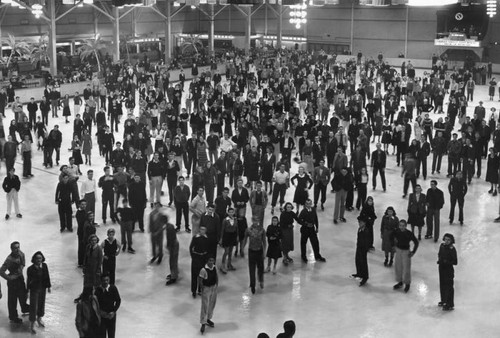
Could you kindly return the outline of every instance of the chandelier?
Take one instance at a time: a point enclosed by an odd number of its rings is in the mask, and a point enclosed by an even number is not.
[[[289,23],[294,24],[296,29],[300,29],[302,24],[305,24],[307,21],[306,17],[307,15],[307,0],[303,0],[302,4],[292,5],[290,7],[290,16]]]

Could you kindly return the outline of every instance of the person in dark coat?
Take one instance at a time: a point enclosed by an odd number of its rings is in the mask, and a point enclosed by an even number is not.
[[[418,240],[421,240],[421,234],[422,228],[424,224],[424,220],[426,215],[426,195],[422,193],[422,189],[420,185],[415,185],[415,192],[410,194],[407,210],[408,214],[408,222],[412,228],[412,233],[414,233],[414,228],[418,226]]]
[[[420,168],[422,168],[422,173],[424,180],[427,178],[427,159],[431,151],[431,147],[429,143],[424,135],[422,135],[421,138],[420,142],[420,146],[417,151],[416,158],[417,162],[416,177],[418,178],[420,174]],[[440,164],[440,161],[437,162]],[[433,163],[434,165],[434,161],[433,159]]]
[[[83,199],[78,202],[78,210],[76,211],[75,218],[77,222],[77,226],[78,248],[78,267],[83,267],[83,263],[84,259],[86,243],[84,236],[84,229],[85,223],[88,219],[87,218],[87,213],[86,209],[87,205],[87,200]]]
[[[368,264],[367,259],[367,255],[370,248],[370,233],[366,225],[366,220],[361,214],[358,218],[358,224],[359,226],[357,234],[357,241],[355,258],[356,272],[352,277],[357,278],[361,278],[359,286],[365,285],[369,277]]]
[[[441,300],[437,305],[443,307],[443,311],[449,311],[454,309],[454,265],[457,265],[457,253],[453,244],[455,243],[454,237],[452,234],[446,233],[443,237],[443,242],[440,246],[438,256],[439,275],[440,291]]]
[[[262,155],[260,163],[261,167],[261,179],[264,183],[264,189],[267,193],[268,183],[270,188],[270,194],[272,194],[273,188],[272,182],[273,176],[275,170],[276,156],[272,152],[272,147],[266,147],[266,152]]]
[[[107,230],[107,238],[101,242],[101,246],[103,251],[103,276],[106,275],[109,277],[109,283],[114,286],[115,282],[116,257],[120,252],[120,245],[118,241],[115,237],[115,229],[111,228]]]
[[[268,262],[266,272],[271,272],[271,262],[274,261],[272,272],[276,275],[276,268],[278,259],[282,257],[281,251],[281,229],[279,224],[279,220],[277,216],[273,216],[272,219],[271,224],[267,227],[266,232],[267,240],[268,244],[267,253]]]
[[[389,206],[386,210],[382,218],[381,227],[382,251],[384,251],[385,257],[384,266],[392,267],[394,256],[394,244],[391,240],[392,233],[397,230],[399,225],[399,220],[393,207]],[[389,258],[389,253],[390,255],[390,261]]]
[[[498,174],[500,167],[500,157],[495,153],[494,148],[489,148],[489,152],[488,156],[487,163],[486,182],[488,182],[492,185],[488,193],[493,194],[493,196],[497,196],[497,187],[499,179],[499,174]]]
[[[200,227],[203,226],[207,229],[206,233],[208,240],[208,247],[207,249],[208,253],[208,257],[212,257],[216,260],[217,252],[217,246],[220,240],[220,233],[221,229],[220,225],[221,223],[218,216],[215,212],[215,208],[214,205],[209,203],[207,207],[207,212],[201,216],[200,223]]]
[[[337,224],[339,219],[342,223],[347,221],[344,217],[346,200],[348,191],[352,189],[353,181],[353,177],[349,172],[347,167],[343,167],[340,171],[340,173],[336,173],[332,181],[332,186],[335,193],[335,202],[333,222]]]
[[[104,273],[101,278],[102,285],[95,289],[95,295],[98,301],[100,309],[101,324],[100,329],[101,337],[115,338],[116,326],[116,313],[121,304],[121,298],[118,290],[114,284],[110,284],[110,276]]]
[[[3,147],[3,156],[5,159],[6,168],[7,172],[11,170],[10,169],[14,167],[15,162],[18,150],[17,147],[17,143],[13,141],[12,135],[8,135],[7,138],[7,143],[6,141]]]
[[[440,225],[440,211],[445,203],[443,191],[436,187],[438,184],[436,180],[431,180],[431,187],[427,191],[426,198],[427,212],[426,214],[427,230],[425,238],[428,239],[432,238],[432,235],[434,231],[434,242],[438,242],[437,241],[439,237]]]
[[[103,254],[101,247],[98,243],[99,243],[99,238],[94,234],[89,236],[84,259],[84,265],[83,270],[84,278],[83,285],[84,283],[84,288],[89,287],[96,287],[100,285],[100,278],[102,274],[102,270]]]
[[[82,295],[75,301],[77,302],[75,324],[80,338],[88,338],[99,337],[101,324],[101,315],[100,310],[99,303],[96,296],[94,295],[93,288],[89,287],[90,288],[84,288]]]
[[[451,178],[448,186],[448,190],[450,194],[450,209],[449,220],[451,225],[454,220],[454,215],[456,203],[458,202],[459,210],[459,221],[461,225],[463,225],[464,215],[463,216],[464,200],[465,196],[468,190],[467,184],[465,180],[461,171],[457,171],[454,177]]]
[[[436,137],[431,140],[432,149],[433,155],[432,168],[432,172],[431,172],[433,175],[436,170],[438,174],[440,173],[441,165],[441,161],[447,147],[446,140],[445,140],[441,131],[439,131]]]
[[[133,180],[130,184],[128,188],[128,195],[129,203],[134,213],[134,224],[132,228],[132,232],[135,227],[135,222],[139,222],[139,228],[143,233],[144,229],[144,209],[145,211],[147,201],[145,184],[141,180],[140,174],[135,174]]]
[[[360,215],[363,219],[365,222],[365,226],[368,231],[369,235],[369,250],[375,250],[373,243],[374,242],[373,227],[374,223],[377,218],[376,213],[375,215],[374,201],[372,196],[368,196],[366,200],[363,205]]]
[[[253,188],[254,182],[258,181],[260,176],[260,157],[256,147],[252,147],[251,151],[249,153],[245,158],[244,164],[245,168],[246,175],[248,180],[247,185],[248,186]]]
[[[27,295],[23,274],[23,270],[25,265],[25,255],[20,249],[20,243],[16,241],[10,244],[11,254],[6,259],[0,269],[0,276],[6,280],[7,280],[8,292],[8,297],[7,301],[8,305],[9,318],[11,323],[19,324],[22,323],[22,319],[18,316],[17,306],[18,300],[21,307],[21,313],[29,313],[29,306],[26,301]]]
[[[73,183],[69,182],[69,176],[66,174],[62,174],[62,181],[58,183],[56,190],[55,199],[55,203],[58,204],[58,209],[60,221],[60,232],[62,232],[66,229],[72,233],[72,203],[76,202],[77,198],[75,192]]]
[[[208,239],[206,235],[206,230],[207,230],[205,226],[200,226],[199,233],[192,238],[189,248],[189,250],[191,257],[191,290],[193,298],[196,298],[196,294],[201,294],[200,287],[197,282],[198,282],[198,276],[201,269],[205,264],[207,260],[208,254]]]
[[[377,142],[376,150],[372,152],[371,161],[371,167],[373,168],[372,179],[373,190],[377,189],[376,188],[376,182],[377,174],[380,173],[382,183],[382,187],[384,192],[386,191],[386,183],[385,172],[387,155],[381,148],[381,144]]]
[[[306,249],[307,241],[310,240],[314,255],[316,261],[322,262],[326,262],[325,258],[321,256],[319,242],[318,237],[319,227],[319,223],[316,211],[316,209],[312,208],[312,199],[307,199],[304,207],[298,216],[298,221],[301,225],[300,234],[301,232],[301,238],[300,242],[301,246],[301,257],[303,262],[307,264],[308,260],[306,254]]]
[[[45,304],[46,292],[51,293],[51,284],[49,272],[47,265],[45,262],[45,256],[39,251],[33,255],[31,262],[33,263],[27,270],[27,281],[26,286],[30,296],[29,317],[31,324],[31,332],[36,335],[36,331],[34,328],[35,320],[40,327],[45,327],[42,318],[45,313]]]

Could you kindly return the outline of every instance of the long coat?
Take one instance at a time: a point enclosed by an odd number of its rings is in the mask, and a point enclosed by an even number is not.
[[[424,219],[426,215],[426,195],[421,192],[418,202],[415,193],[411,193],[409,198],[407,212],[408,210],[408,223],[414,226],[422,227],[424,224]]]
[[[103,253],[101,248],[98,244],[94,247],[88,245],[86,249],[84,260],[84,287],[96,287],[101,285],[101,278],[103,257]]]

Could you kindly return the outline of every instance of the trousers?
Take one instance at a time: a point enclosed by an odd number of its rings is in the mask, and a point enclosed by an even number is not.
[[[375,189],[377,184],[376,178],[378,173],[380,173],[380,177],[382,182],[382,187],[385,191],[386,187],[386,185],[385,168],[378,168],[374,166],[373,170],[372,181],[373,188]]]
[[[302,226],[300,230],[301,234],[301,242],[300,240],[301,248],[301,257],[306,260],[306,250],[307,242],[308,240],[312,243],[311,244],[315,258],[316,259],[320,258],[321,257],[320,252],[319,241],[314,227],[312,227]]]
[[[8,290],[8,305],[9,319],[12,320],[18,318],[17,305],[18,300],[21,307],[21,313],[29,313],[29,307],[27,303],[27,291],[25,286],[25,282],[23,277],[18,278],[7,282]]]
[[[174,244],[169,247],[166,248],[169,252],[169,262],[171,279],[173,280],[177,279],[178,275],[178,265],[179,247],[179,243],[177,240]]]
[[[58,206],[58,210],[60,222],[60,229],[63,230],[65,229],[72,230],[72,209],[71,202],[59,202]]]
[[[182,215],[184,215],[185,224],[185,228],[188,229],[189,227],[189,203],[187,202],[175,202],[176,214],[176,227],[179,228],[181,223]]]
[[[434,232],[434,238],[435,240],[439,239],[440,229],[440,209],[434,209],[428,208],[426,217],[427,227],[426,236],[432,236]]]
[[[162,176],[155,176],[150,178],[150,200],[149,198],[150,203],[156,202],[160,203],[161,199],[161,190],[163,182],[163,180]],[[156,196],[156,201],[154,198],[155,194]]]
[[[206,254],[194,254],[193,252],[192,256],[191,265],[191,291],[192,293],[196,293],[199,289],[198,284],[198,276],[200,272],[200,271],[206,263]]]
[[[217,296],[217,284],[212,286],[204,286],[202,294],[202,300],[200,318],[200,324],[207,324],[207,320],[211,320],[213,316],[213,312],[216,304]]]
[[[453,266],[448,265],[440,264],[438,269],[439,271],[440,293],[441,298],[441,302],[445,303],[448,306],[454,307],[454,270]]]
[[[397,282],[402,282],[405,284],[411,284],[411,258],[409,255],[410,251],[401,249],[396,247],[395,260],[395,277]]]
[[[272,199],[271,206],[275,208],[276,204],[279,195],[279,199],[280,205],[281,207],[284,203],[284,198],[286,193],[287,187],[287,185],[285,184],[279,184],[275,183],[273,189]]]
[[[10,192],[6,194],[7,200],[7,213],[9,216],[11,212],[12,202],[14,203],[14,207],[16,215],[20,213],[18,199],[18,191],[15,189],[11,189],[11,191]]]
[[[336,191],[335,196],[334,219],[335,220],[339,219],[337,218],[342,218],[344,217],[345,209],[345,204],[347,195],[347,191],[343,189],[340,189],[342,190]]]
[[[321,204],[324,204],[326,201],[326,195],[327,185],[324,184],[320,182],[318,182],[318,183],[314,185],[314,206],[315,204],[316,206],[319,199],[320,194],[321,196]]]
[[[450,222],[453,222],[455,209],[457,203],[458,201],[459,213],[459,222],[463,222],[464,218],[463,216],[464,200],[464,196],[460,196],[450,195],[451,204],[449,218]]]
[[[359,277],[363,279],[369,279],[369,275],[367,257],[368,250],[365,249],[367,248],[358,247],[357,246],[355,255],[356,275]]]
[[[128,243],[128,247],[131,248],[133,243],[132,241],[133,221],[121,221],[120,223],[121,235],[121,239],[122,245],[127,245]]]
[[[258,250],[253,250],[249,249],[248,252],[249,276],[250,274],[250,287],[255,289],[256,281],[256,269],[257,271],[258,279],[260,283],[263,283],[264,271],[264,255],[262,249]]]

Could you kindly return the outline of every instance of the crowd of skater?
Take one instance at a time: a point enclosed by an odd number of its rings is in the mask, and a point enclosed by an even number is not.
[[[161,264],[166,246],[170,270],[165,285],[174,286],[179,279],[179,260],[179,238],[183,230],[191,235],[191,297],[201,296],[200,332],[216,325],[212,322],[220,276],[234,272],[233,259],[239,257],[248,259],[250,290],[264,289],[264,273],[276,274],[278,262],[293,264],[295,226],[300,226],[300,260],[310,264],[306,243],[310,242],[315,262],[327,262],[320,249],[321,227],[358,222],[354,277],[363,287],[369,279],[367,256],[373,250],[375,233],[380,231],[385,268],[395,267],[395,289],[411,290],[411,259],[419,249],[422,238],[441,242],[438,257],[442,310],[454,310],[454,267],[458,260],[452,233],[440,235],[441,209],[450,202],[449,224],[454,224],[457,203],[459,225],[464,225],[464,205],[469,185],[482,176],[482,160],[486,159],[486,181],[492,185],[489,193],[496,196],[500,163],[500,124],[494,107],[488,112],[479,101],[470,117],[466,107],[474,101],[474,79],[469,68],[448,69],[446,59],[437,59],[423,77],[418,78],[410,60],[397,69],[385,63],[383,56],[340,62],[332,55],[287,51],[273,57],[237,56],[226,62],[224,75],[214,65],[205,72],[192,65],[189,84],[182,70],[178,79],[171,79],[169,70],[158,68],[152,74],[126,64],[108,66],[100,81],[96,76],[79,95],[61,97],[58,87],[47,86],[43,98],[33,98],[26,108],[13,93],[0,92],[0,114],[11,108],[16,116],[10,123],[3,152],[8,173],[2,184],[7,196],[7,221],[13,204],[16,217],[22,217],[17,195],[23,188],[14,168],[18,155],[22,156],[23,179],[32,180],[32,152],[43,151],[43,163],[33,163],[50,171],[54,164],[60,168],[54,190],[61,232],[73,232],[74,205],[78,245],[78,266],[83,269],[83,291],[77,298],[77,327],[80,337],[114,337],[121,298],[115,280],[117,255],[137,253],[133,243],[135,229],[150,233],[152,252],[150,263]],[[35,322],[42,328],[46,293],[51,289],[49,270],[42,252],[34,253],[25,284],[23,272],[26,262],[18,241],[11,244],[11,253],[0,270],[0,275],[7,280],[9,317],[12,323],[22,323],[17,311],[18,299],[23,313],[30,312],[31,331],[35,333]],[[385,213],[377,216],[374,205],[384,203],[367,194],[370,185],[376,191],[379,177],[383,193],[403,195],[405,207],[385,205]],[[400,167],[404,191],[389,191],[385,175],[386,167]],[[63,135],[56,123],[49,131],[48,118],[57,119],[61,107],[66,123],[74,115],[72,135]],[[320,224],[317,213],[325,213],[325,203],[334,206],[330,224]],[[60,165],[63,139],[71,139],[69,163]],[[90,167],[97,154],[105,160],[105,168],[82,169],[84,164]],[[99,218],[107,227],[107,238],[100,240],[96,235]],[[495,100],[496,81],[489,73],[489,99]],[[101,215],[96,214],[96,197],[100,193]],[[292,201],[286,198],[288,190],[294,193]],[[441,168],[443,158],[447,159],[448,168]],[[429,171],[436,179],[426,181]],[[176,217],[168,218],[174,208]],[[115,238],[119,227],[120,239]]]

